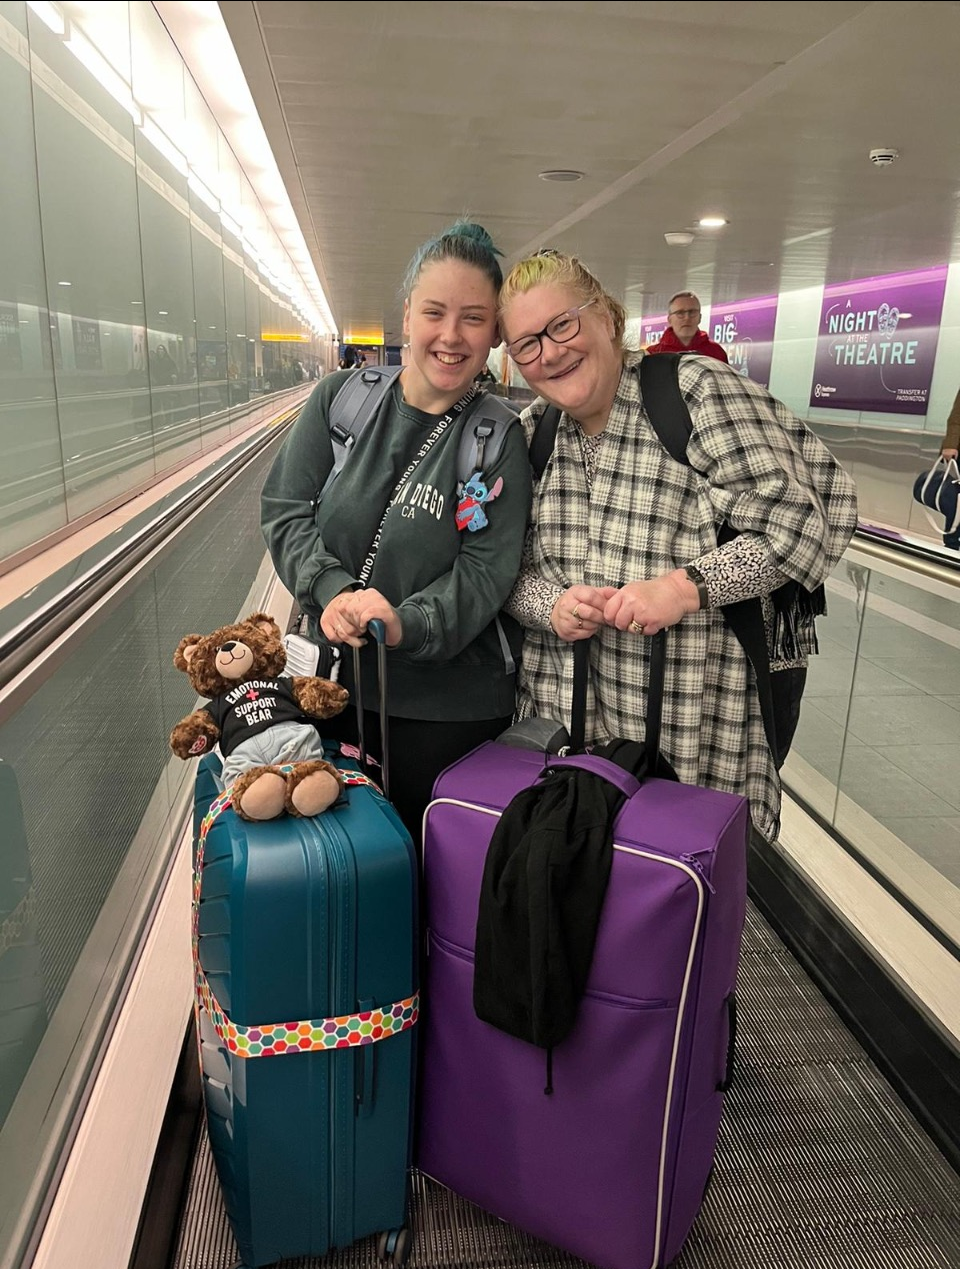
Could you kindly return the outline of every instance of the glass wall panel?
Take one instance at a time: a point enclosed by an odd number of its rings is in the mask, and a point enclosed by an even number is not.
[[[193,373],[199,382],[200,412],[205,442],[223,439],[228,430],[226,323],[223,270],[223,247],[220,219],[218,131],[213,117],[192,80],[188,77],[185,85],[187,123],[191,140],[191,171],[189,181],[190,223],[196,317]]]
[[[10,554],[63,526],[67,518],[53,372],[50,319],[46,301],[40,224],[25,4],[0,2],[0,145],[4,178],[0,183],[0,366],[0,447],[5,458],[0,475],[0,555]]]
[[[226,365],[228,402],[235,415],[235,408],[249,401],[247,362],[247,327],[242,230],[242,191],[240,166],[220,133],[219,156],[222,208],[221,217],[227,357]]]
[[[247,362],[248,388],[251,398],[264,394],[262,343],[260,339],[260,294],[256,269],[245,252],[244,261],[244,293],[247,336]]]
[[[131,320],[131,302],[143,298],[134,147],[134,116],[140,117],[129,89],[129,5],[110,3],[62,6],[70,22],[65,40],[29,12],[40,200],[48,301],[52,314],[53,354],[69,518],[75,518],[154,476],[149,390],[134,370],[137,351]],[[93,34],[102,40],[102,49],[95,45]]]
[[[828,585],[828,616],[817,623],[821,655],[811,658],[798,732],[783,773],[785,787],[815,811],[879,874],[938,926],[955,945],[960,945],[960,794],[955,772],[960,756],[957,721],[960,702],[960,589],[944,574],[921,572],[859,552],[855,544]]]
[[[195,313],[186,158],[185,72],[180,56],[152,5],[134,5],[131,12],[133,91],[144,112],[144,121],[136,136],[140,229],[145,293],[139,307],[138,341],[144,352],[152,405],[154,444],[158,469],[163,470],[201,452],[198,384],[191,373],[189,351],[194,347]]]
[[[928,578],[891,575],[878,564],[872,568],[866,593],[852,700],[847,724],[849,737],[842,765],[836,827],[856,838],[861,809],[867,810],[875,825],[871,834],[877,847],[891,834],[939,874],[938,886],[945,881],[960,888],[960,786],[956,774],[960,750],[960,593]]]
[[[256,194],[248,180],[244,178],[242,182],[245,279],[245,299],[247,315],[248,343],[248,372],[251,378],[251,392],[262,394],[270,391],[265,371],[263,332],[270,330],[269,326],[265,326],[262,305],[265,286],[259,267],[260,261],[253,243],[263,243],[268,227],[266,217]]]
[[[250,398],[294,387],[304,365],[324,355],[319,341],[300,343],[305,328],[288,293],[296,275],[289,257],[152,4],[144,0],[100,0],[35,6],[0,0],[0,142],[4,174],[0,198],[0,429],[5,461],[0,470],[0,561],[120,501],[246,426]]]
[[[815,810],[831,823],[834,818],[844,747],[848,740],[846,725],[853,689],[862,606],[868,579],[863,569],[843,561],[827,583],[828,615],[818,621],[817,634],[821,654],[810,658],[800,720],[785,774],[785,781]]]

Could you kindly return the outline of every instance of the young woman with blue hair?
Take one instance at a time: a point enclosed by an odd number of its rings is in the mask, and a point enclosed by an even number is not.
[[[473,382],[498,342],[497,298],[502,276],[494,244],[482,226],[459,221],[417,249],[404,283],[403,330],[409,344],[409,360],[356,442],[338,478],[318,504],[316,499],[335,461],[328,425],[331,404],[352,371],[331,374],[315,389],[279,453],[262,491],[262,527],[276,570],[309,618],[314,638],[360,648],[365,700],[374,701],[373,648],[363,647],[369,620],[383,620],[388,644],[391,796],[416,841],[435,777],[446,765],[509,725],[514,708],[515,678],[508,643],[519,649],[519,633],[509,618],[497,619],[518,571],[529,508],[531,480],[525,442],[518,424],[508,427],[499,455],[483,469],[486,492],[498,491],[482,508],[483,517],[464,517],[458,458],[461,434],[478,415],[484,397]],[[337,722],[347,740],[352,722],[348,710]],[[352,669],[347,658],[341,680],[352,689]],[[366,736],[378,735],[373,715]]]

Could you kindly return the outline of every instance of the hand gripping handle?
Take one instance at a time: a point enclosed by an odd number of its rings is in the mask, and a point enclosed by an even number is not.
[[[389,799],[389,742],[387,714],[386,626],[381,619],[371,619],[367,626],[367,632],[377,645],[377,669],[379,700],[382,762],[381,776],[384,795]],[[354,648],[353,657],[355,701],[357,713],[359,747],[361,751],[361,769],[366,772],[367,760],[364,731],[364,713],[358,648]]]

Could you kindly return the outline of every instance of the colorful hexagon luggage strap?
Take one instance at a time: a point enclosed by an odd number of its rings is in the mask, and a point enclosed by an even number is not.
[[[232,806],[231,790],[227,790],[213,802],[200,827],[194,868],[192,910],[192,943],[196,1008],[205,1010],[217,1034],[229,1051],[241,1058],[264,1057],[310,1051],[356,1047],[380,1041],[415,1026],[419,1015],[419,993],[386,1006],[357,1013],[318,1019],[245,1026],[232,1021],[221,1007],[209,983],[199,959],[199,913],[205,838],[219,815]],[[341,772],[345,784],[379,787],[360,772]]]

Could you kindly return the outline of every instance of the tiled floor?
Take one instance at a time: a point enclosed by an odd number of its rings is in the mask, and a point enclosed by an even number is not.
[[[838,790],[958,887],[960,883],[960,591],[956,600],[846,561],[829,587],[829,615],[820,622],[821,655],[811,661],[801,720],[785,779],[832,822]],[[953,892],[960,906],[960,890]]]

